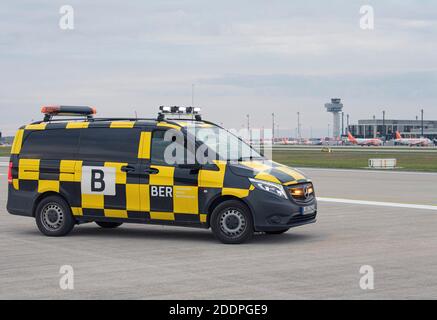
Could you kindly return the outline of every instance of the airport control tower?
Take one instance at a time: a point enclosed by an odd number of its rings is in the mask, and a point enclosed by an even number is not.
[[[327,112],[331,112],[333,115],[333,137],[336,138],[340,137],[340,113],[343,109],[343,105],[340,98],[332,98],[330,103],[326,103],[325,106],[326,110],[327,108]]]

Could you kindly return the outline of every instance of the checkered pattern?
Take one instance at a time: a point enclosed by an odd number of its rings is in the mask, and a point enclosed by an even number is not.
[[[292,184],[307,180],[298,172],[276,163],[242,162],[231,171],[225,162],[216,161],[217,169],[208,170],[204,169],[194,173],[189,170],[167,166],[151,166],[160,172],[149,176],[122,172],[121,167],[128,165],[139,165],[142,171],[150,166],[151,132],[142,131],[138,151],[138,164],[110,162],[90,162],[79,160],[67,160],[23,159],[19,157],[22,143],[30,131],[55,128],[62,129],[84,129],[97,126],[115,129],[141,127],[141,125],[133,121],[100,123],[84,122],[58,123],[44,123],[23,127],[18,132],[12,148],[13,176],[13,185],[16,190],[41,194],[47,192],[61,193],[71,205],[73,215],[84,219],[113,218],[130,219],[138,221],[172,221],[176,223],[206,223],[208,207],[213,200],[220,196],[230,195],[240,198],[248,197],[253,188],[248,179],[236,174],[234,170],[253,170],[255,178],[286,184]],[[116,171],[116,191],[114,196],[95,194],[83,194],[81,188],[83,166],[114,167]],[[173,198],[151,196],[151,186],[166,186],[172,188]],[[157,126],[170,127],[175,126],[161,121]]]

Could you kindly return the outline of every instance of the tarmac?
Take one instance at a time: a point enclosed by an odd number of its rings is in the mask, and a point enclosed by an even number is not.
[[[437,174],[398,172],[375,172],[355,170],[301,169],[313,179],[319,199],[318,222],[293,229],[282,235],[256,234],[252,242],[242,245],[225,245],[218,242],[209,230],[162,226],[125,224],[118,229],[104,230],[93,223],[77,226],[68,237],[52,238],[42,236],[36,227],[34,219],[10,215],[6,210],[7,190],[6,167],[0,167],[0,299],[270,299],[435,299],[437,295],[437,208]],[[74,290],[62,290],[60,284],[61,276],[60,267],[70,265],[74,272]],[[374,289],[363,290],[360,286],[361,266],[370,266],[374,273]]]

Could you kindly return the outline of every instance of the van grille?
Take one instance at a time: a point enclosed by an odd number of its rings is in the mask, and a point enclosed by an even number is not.
[[[292,199],[297,203],[302,204],[308,204],[312,202],[314,200],[315,196],[314,188],[312,183],[302,183],[304,184],[299,184],[290,186],[286,189]]]

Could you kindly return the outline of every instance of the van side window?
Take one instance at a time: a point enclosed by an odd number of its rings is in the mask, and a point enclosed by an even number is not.
[[[79,136],[79,132],[76,130],[52,129],[46,130],[31,131],[28,136],[24,141],[22,149],[20,153],[20,158],[49,159],[75,159],[78,150]]]
[[[119,162],[137,162],[140,136],[140,129],[90,128],[88,129],[81,129],[80,144],[78,158],[80,159],[92,161]]]
[[[186,147],[186,140],[184,137],[184,146],[179,150],[183,149],[183,152],[176,152],[175,148],[171,147],[171,159],[167,159],[170,161],[174,161],[176,163],[168,163],[165,158],[165,149],[173,143],[177,143],[169,139],[175,134],[174,129],[168,130],[155,130],[152,135],[151,158],[152,164],[159,165],[168,165],[173,166],[177,164],[182,164],[187,163],[187,153],[189,152]],[[170,132],[166,140],[165,138],[166,132]],[[194,159],[194,156],[191,157]]]

